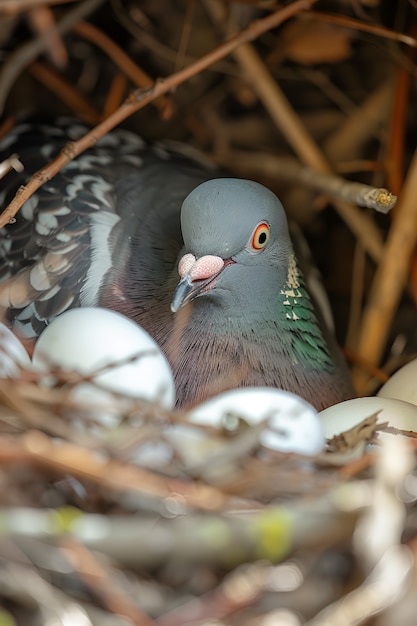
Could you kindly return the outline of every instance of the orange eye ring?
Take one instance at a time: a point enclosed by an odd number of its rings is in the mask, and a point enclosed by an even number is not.
[[[250,245],[253,251],[258,252],[264,249],[269,241],[270,235],[270,228],[269,224],[265,222],[260,222],[256,227],[251,238]]]

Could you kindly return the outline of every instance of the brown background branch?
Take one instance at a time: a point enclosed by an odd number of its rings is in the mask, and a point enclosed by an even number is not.
[[[9,205],[0,216],[0,227],[12,222],[17,212],[28,198],[45,182],[53,177],[68,162],[93,145],[104,135],[128,117],[162,95],[167,93],[222,58],[228,55],[241,44],[254,39],[263,33],[277,26],[294,15],[312,5],[317,0],[297,0],[296,2],[253,23],[249,27],[191,65],[164,79],[160,79],[148,91],[138,90],[132,93],[121,107],[105,120],[99,124],[77,142],[69,143],[55,160],[43,169],[38,171],[26,185],[18,190],[15,197]]]

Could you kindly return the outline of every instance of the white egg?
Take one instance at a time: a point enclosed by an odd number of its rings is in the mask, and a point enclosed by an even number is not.
[[[216,427],[227,427],[229,421],[239,418],[243,419],[250,425],[255,425],[266,419],[265,429],[261,431],[259,438],[262,445],[271,449],[308,455],[318,454],[324,448],[324,438],[316,410],[301,398],[289,392],[277,389],[266,388],[242,388],[223,393],[194,408],[189,414],[189,421],[196,424],[208,425]]]
[[[106,309],[85,307],[70,310],[57,317],[43,332],[36,343],[33,356],[33,364],[38,369],[48,371],[52,365],[88,376],[107,366],[107,370],[94,376],[94,381],[110,391],[133,397],[157,402],[167,408],[172,408],[175,401],[175,391],[172,373],[168,362],[156,343],[141,327],[121,314]]]
[[[31,366],[31,360],[25,348],[15,335],[2,323],[0,323],[0,378],[10,378],[18,376],[21,368],[29,369]]]
[[[417,405],[417,359],[415,359],[405,365],[392,375],[388,381],[383,385],[377,394],[378,397],[394,398],[406,401]]]
[[[388,425],[399,429],[417,431],[417,406],[408,402],[396,399],[377,397],[365,397],[348,400],[325,409],[318,414],[321,421],[325,437],[329,439],[356,426],[368,417],[378,412],[377,423],[388,423]]]

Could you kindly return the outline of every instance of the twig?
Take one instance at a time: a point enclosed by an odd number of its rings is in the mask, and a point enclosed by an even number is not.
[[[161,498],[167,498],[177,494],[185,506],[191,506],[202,510],[213,511],[221,509],[227,501],[227,496],[217,489],[209,486],[196,483],[191,483],[184,480],[162,477],[140,468],[106,460],[99,458],[92,452],[74,444],[56,443],[38,431],[31,431],[19,439],[12,441],[0,437],[0,462],[23,460],[37,464],[42,467],[70,474],[81,479],[85,478],[108,488],[123,491],[130,491]]]
[[[306,622],[305,626],[356,626],[367,623],[369,619],[385,610],[401,599],[409,588],[412,567],[412,555],[406,546],[395,546],[383,556],[369,576],[359,587],[326,608],[310,621]]]
[[[355,245],[352,262],[351,281],[351,291],[348,322],[345,343],[345,352],[348,359],[353,363],[357,364],[357,356],[354,352],[348,356],[346,349],[357,344],[358,336],[362,315],[364,298],[365,282],[365,276],[366,258],[365,251],[361,243],[358,240]]]
[[[147,74],[109,37],[103,32],[93,25],[86,22],[81,21],[74,26],[73,31],[79,35],[93,43],[112,59],[113,63],[138,87],[148,87],[152,85],[153,81],[151,77]],[[164,111],[166,108],[171,106],[170,100],[164,96],[155,101],[154,105]]]
[[[0,416],[4,420],[4,413],[7,409],[9,422],[20,430],[29,429],[38,429],[53,436],[69,440],[76,444],[93,447],[96,443],[96,439],[85,432],[78,432],[62,419],[57,419],[54,410],[64,402],[62,390],[55,390],[42,388],[34,384],[28,384],[18,379],[2,379],[0,383],[0,401],[2,409]]]
[[[413,48],[417,48],[417,40],[415,37],[385,28],[381,26],[368,23],[361,20],[357,20],[346,16],[326,13],[317,11],[309,11],[304,14],[318,20],[340,25],[349,28],[370,33],[377,36],[403,43]]]
[[[0,14],[4,14],[13,15],[36,7],[45,6],[45,0],[0,0]],[[47,4],[50,5],[72,3],[74,3],[78,0],[47,0]]]
[[[366,359],[358,356],[355,352],[347,348],[344,348],[343,352],[348,361],[353,365],[356,365],[368,373],[373,377],[377,379],[381,383],[386,383],[390,376],[383,370],[377,367]]]
[[[12,170],[14,170],[18,172],[22,172],[24,170],[24,166],[20,161],[17,154],[12,154],[11,156],[1,162],[0,163],[0,179],[4,177],[6,174]]]
[[[375,461],[375,455],[369,452],[363,454],[358,458],[356,458],[352,461],[347,463],[340,469],[340,473],[341,477],[345,480],[349,480],[367,470],[374,465]]]
[[[2,114],[8,94],[13,84],[22,71],[44,51],[48,47],[48,43],[45,37],[41,36],[23,45],[8,57],[7,61],[0,71],[0,114]],[[94,11],[105,0],[86,0],[66,13],[66,14],[56,25],[57,32],[62,35],[68,32],[72,28],[74,24]]]
[[[371,208],[381,213],[387,214],[396,204],[397,197],[385,188],[376,188],[372,186],[360,183],[349,181],[334,175],[319,174],[307,168],[303,168],[300,174],[300,180],[325,193],[339,198],[365,208]]]
[[[368,569],[375,567],[378,562],[390,549],[400,545],[406,521],[406,512],[405,503],[398,496],[404,486],[406,479],[414,469],[414,453],[405,438],[380,433],[382,437],[375,464],[375,479],[370,497],[369,506],[357,524],[353,541],[355,552],[361,556],[362,565]]]
[[[105,119],[120,107],[122,103],[127,92],[128,81],[125,75],[119,72],[113,77],[109,88],[103,110],[102,119]]]
[[[248,42],[233,50],[233,54],[238,62],[248,83],[261,100],[276,125],[303,162],[318,171],[325,172],[330,170],[322,153],[303,125],[299,117],[292,108],[287,99],[254,47]],[[205,0],[205,5],[212,18],[220,29],[225,33],[225,17],[224,6],[216,0]]]
[[[148,19],[144,17],[144,13],[138,5],[132,5],[127,12],[122,0],[111,0],[112,8],[116,16],[117,21],[131,34],[133,38],[139,42],[141,47],[148,50],[157,58],[169,63],[169,67],[174,67],[177,55],[177,51],[159,40],[152,34],[152,30],[143,26],[143,22],[149,23]],[[194,59],[187,57],[183,61],[188,64],[192,63]]]
[[[336,172],[340,175],[346,175],[351,174],[354,172],[385,172],[386,168],[384,164],[380,161],[364,159],[357,158],[359,159],[351,160],[341,161],[336,164],[335,167]]]
[[[83,119],[90,124],[97,124],[101,117],[100,112],[71,84],[62,76],[50,67],[40,61],[36,61],[29,66],[30,73],[38,80],[45,85],[53,92],[69,107],[73,110]]]
[[[231,573],[215,590],[206,593],[200,597],[189,601],[182,606],[176,608],[162,616],[158,620],[158,626],[203,626],[207,624],[222,624],[219,620],[224,619],[236,613],[246,607],[253,605],[264,593],[270,589],[270,585],[273,574],[273,567],[269,564],[262,561],[251,565],[245,565]]]
[[[0,578],[0,584],[2,591],[14,594],[16,599],[22,600],[27,606],[31,606],[31,610],[38,615],[42,624],[54,624],[63,626],[65,623],[80,624],[91,626],[92,622],[88,619],[86,611],[63,591],[41,576],[39,572],[29,563],[24,550],[15,550],[19,553],[14,559],[10,559],[10,549],[6,558],[4,558],[4,548],[0,555],[2,563]],[[6,619],[4,623],[3,602],[1,602],[0,615],[3,624],[16,625],[15,620]],[[112,622],[115,626],[119,622]]]
[[[187,3],[186,13],[184,17],[184,21],[179,44],[178,49],[177,57],[175,63],[175,72],[185,65],[185,61],[187,46],[188,46],[191,32],[195,10],[195,0],[188,0]]]
[[[143,613],[127,594],[120,586],[115,579],[115,577],[111,577],[103,560],[99,562],[93,553],[79,543],[68,537],[60,540],[60,546],[65,552],[65,556],[77,573],[82,581],[86,583],[91,589],[95,597],[99,597],[104,607],[105,606],[113,613],[128,618],[129,622],[137,626],[156,626],[156,622]]]
[[[259,97],[270,114],[280,131],[285,137],[302,162],[317,172],[330,174],[333,170],[323,153],[305,128],[301,120],[292,108],[282,91],[251,44],[245,44],[236,49],[234,53],[252,87]],[[362,221],[359,217],[358,211],[345,201],[336,199],[334,203],[335,208],[341,217],[355,234],[372,258],[377,262],[381,258],[382,247],[378,231],[372,224],[371,220],[367,220],[372,234],[371,240],[359,225]],[[205,4],[218,25],[223,29],[224,19],[224,10],[217,0],[206,0]]]
[[[338,87],[324,71],[316,69],[300,66],[299,70],[300,76],[305,78],[309,82],[316,86],[330,102],[334,103],[338,109],[348,117],[354,114],[357,110],[357,106],[342,87]]]
[[[40,6],[30,10],[27,14],[27,19],[36,36],[44,39],[47,47],[47,52],[53,64],[59,68],[64,68],[68,59],[67,51],[60,35],[57,30],[54,15],[51,9],[46,6]]]
[[[387,122],[387,117],[390,113],[390,106],[392,98],[393,86],[392,80],[390,78],[376,88],[351,115],[346,117],[345,122],[340,125],[325,141],[323,147],[325,153],[330,162],[337,161],[335,162],[357,159],[363,145],[371,139],[381,134],[380,130]]]
[[[396,213],[385,247],[385,252],[375,275],[368,303],[365,310],[357,351],[359,356],[367,359],[374,364],[378,363],[386,343],[390,326],[406,283],[411,257],[417,241],[417,204],[415,198],[415,190],[417,186],[417,150],[413,156],[402,192],[400,196]],[[366,382],[363,372],[355,372],[355,377],[359,392]]]
[[[266,153],[234,151],[228,153],[225,160],[240,168],[247,169],[251,168],[259,174],[263,173],[273,178],[282,178],[295,182],[301,183],[310,188],[355,204],[362,207],[371,208],[382,213],[387,213],[395,205],[397,198],[386,189],[373,187],[365,184],[349,181],[334,174],[324,174],[302,165],[294,159],[286,157],[280,157]]]
[[[0,140],[2,140],[12,131],[16,124],[16,117],[13,115],[8,115],[0,124]]]
[[[412,586],[413,555],[406,546],[401,545],[401,537],[403,533],[406,514],[405,505],[398,496],[406,478],[413,470],[414,460],[411,448],[403,438],[389,435],[384,438],[376,460],[376,477],[369,495],[369,505],[356,526],[353,541],[356,554],[360,555],[362,567],[371,572],[364,582],[356,589],[321,612],[308,626],[329,626],[336,624],[343,626],[352,626],[365,623],[366,619],[385,610],[403,598],[406,592],[415,593]],[[385,623],[391,623],[388,618]]]
[[[403,182],[403,174],[405,170],[404,163],[405,154],[407,153],[406,147],[408,111],[411,82],[411,76],[408,68],[399,67],[397,72],[393,97],[393,102],[389,126],[389,134],[387,150],[387,179],[388,183],[393,189],[395,193],[400,193]]]
[[[157,81],[149,90],[137,90],[131,93],[123,105],[113,114],[93,129],[78,141],[67,144],[55,160],[34,174],[30,181],[19,189],[11,202],[0,216],[0,228],[13,221],[16,214],[25,201],[44,183],[52,178],[63,166],[82,152],[96,143],[100,138],[132,114],[145,106],[160,96],[168,92],[229,54],[238,46],[245,42],[254,40],[263,33],[277,26],[294,15],[308,7],[317,0],[297,0],[291,4],[253,23],[247,28],[192,64],[162,80]],[[102,0],[93,0],[97,2]]]
[[[266,559],[275,563],[282,562],[294,550],[334,545],[338,540],[343,542],[351,538],[359,512],[355,501],[347,513],[339,504],[344,500],[344,484],[318,498],[309,498],[280,505],[267,506],[240,499],[234,509],[229,507],[228,513],[189,512],[175,515],[164,503],[157,501],[157,512],[153,513],[142,508],[142,515],[133,515],[129,512],[110,515],[84,512],[78,509],[58,508],[54,510],[22,507],[0,508],[0,518],[3,536],[16,539],[22,538],[42,539],[50,544],[57,543],[64,536],[68,536],[95,553],[100,553],[124,566],[152,570],[168,563],[184,567],[198,563],[205,566],[221,566],[228,570],[243,562],[258,559]],[[161,511],[171,512],[171,515],[161,515]]]

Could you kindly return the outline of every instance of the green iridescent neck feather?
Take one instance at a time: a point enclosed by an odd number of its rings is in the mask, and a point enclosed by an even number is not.
[[[333,371],[334,365],[325,340],[319,327],[313,305],[304,284],[304,279],[293,254],[290,254],[289,261],[287,279],[280,292],[279,306],[282,310],[281,321],[284,332],[288,332],[292,348],[292,356],[294,363],[300,363],[311,369]]]

